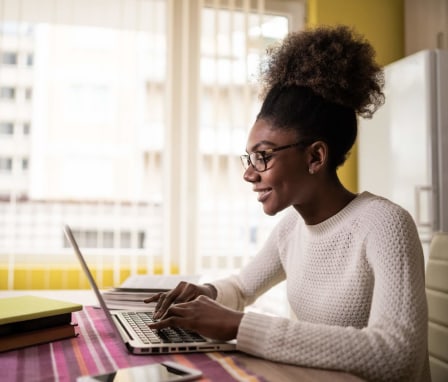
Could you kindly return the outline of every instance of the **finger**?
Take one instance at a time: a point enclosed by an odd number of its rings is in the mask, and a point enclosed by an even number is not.
[[[179,327],[179,325],[175,323],[175,319],[176,318],[172,317],[167,319],[147,324],[150,329],[160,330],[168,327]]]
[[[145,303],[157,302],[155,307],[154,308],[154,317],[152,318],[156,318],[156,315],[162,305],[163,301],[165,298],[165,293],[158,293],[145,299],[144,302]]]
[[[148,327],[151,329],[155,329],[157,330],[169,327],[183,328],[184,329],[194,330],[194,322],[192,322],[192,320],[177,316],[172,316],[156,322],[150,323],[149,322]]]
[[[188,302],[186,303],[182,303],[174,305],[171,305],[159,319],[161,320],[165,320],[172,317],[187,317],[190,313],[188,312],[192,310],[189,308],[189,304]]]
[[[166,309],[163,309],[163,304],[166,298],[166,294],[164,293],[162,293],[159,298],[155,307],[154,312],[154,318],[157,319],[162,315],[165,313]]]
[[[192,288],[186,288],[180,292],[179,296],[175,299],[174,303],[178,304],[179,303],[187,302],[193,300],[197,297],[197,293],[196,289]]]
[[[155,311],[154,318],[156,319],[160,319],[171,305],[183,301],[183,297],[181,297],[186,289],[188,289],[189,284],[182,280],[175,288],[168,292],[162,293],[158,301]]]
[[[174,302],[176,298],[177,294],[172,291],[170,292],[162,295],[159,300],[156,306],[155,311],[154,318],[156,319],[160,319],[166,312]]]

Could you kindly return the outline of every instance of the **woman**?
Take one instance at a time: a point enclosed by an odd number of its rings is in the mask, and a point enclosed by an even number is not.
[[[244,179],[251,184],[266,214],[273,215],[292,206],[276,227],[256,257],[237,275],[205,285],[182,283],[170,292],[157,295],[145,301],[157,301],[156,317],[161,319],[151,327],[177,326],[192,329],[208,337],[228,340],[236,338],[238,350],[274,361],[320,368],[343,370],[369,380],[389,380],[418,381],[429,380],[427,348],[427,311],[424,282],[424,267],[422,249],[414,222],[406,211],[389,201],[366,192],[354,194],[341,185],[336,169],[344,162],[357,136],[357,115],[369,118],[384,101],[382,71],[374,60],[374,51],[368,42],[347,27],[339,26],[334,28],[326,27],[288,35],[281,45],[270,51],[261,78],[263,86],[263,104],[248,137],[246,155],[241,156],[245,167]],[[297,319],[289,319],[242,311],[246,306],[271,287],[286,279],[289,304]]]

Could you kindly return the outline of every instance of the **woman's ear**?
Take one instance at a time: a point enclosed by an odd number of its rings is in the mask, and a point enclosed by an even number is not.
[[[326,163],[328,159],[328,145],[323,141],[316,141],[310,145],[307,149],[308,170],[311,175],[315,174],[321,170]]]

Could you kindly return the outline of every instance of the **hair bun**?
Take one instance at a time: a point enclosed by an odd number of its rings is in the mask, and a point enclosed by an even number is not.
[[[382,91],[384,84],[384,74],[381,67],[375,62],[375,52],[369,41],[346,26],[321,27],[288,34],[282,42],[269,48],[261,69],[260,78],[263,98],[274,85],[283,87],[296,86],[309,88],[316,94],[328,101],[354,109],[358,115],[369,118],[384,102],[385,98]]]

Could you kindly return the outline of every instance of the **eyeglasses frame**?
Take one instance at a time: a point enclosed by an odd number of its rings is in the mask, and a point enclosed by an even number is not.
[[[265,172],[268,168],[266,158],[267,155],[290,148],[295,147],[302,145],[307,145],[308,141],[303,140],[292,144],[286,145],[274,148],[264,150],[256,151],[246,154],[241,155],[240,158],[244,169],[247,170],[251,165],[255,171],[260,172]],[[261,154],[264,164],[264,169],[262,170],[257,169],[249,157],[254,154]]]

